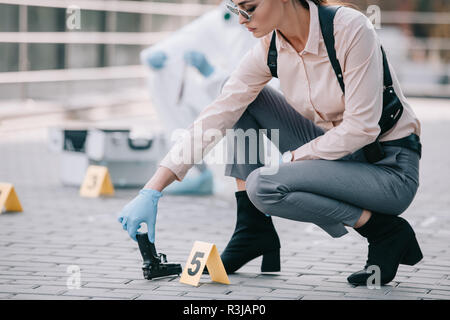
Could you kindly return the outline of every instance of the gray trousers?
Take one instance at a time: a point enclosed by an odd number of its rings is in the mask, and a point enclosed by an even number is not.
[[[245,163],[236,162],[238,147],[228,151],[228,157],[235,161],[228,161],[225,170],[225,175],[241,179],[246,181],[246,190],[251,201],[261,211],[270,215],[303,222],[312,222],[334,237],[341,237],[348,232],[344,225],[353,227],[360,217],[364,209],[385,214],[400,215],[408,208],[416,194],[419,184],[419,155],[406,147],[384,146],[386,157],[375,163],[367,162],[362,149],[336,160],[303,160],[280,164],[277,173],[269,175],[260,173],[265,161],[258,155],[265,154],[258,149],[257,163],[253,165],[249,159],[249,143],[240,145],[245,149]],[[267,136],[270,140],[271,129],[279,129],[279,149],[281,153],[289,150],[293,150],[325,133],[322,129],[301,115],[290,106],[282,95],[267,85],[246,110],[232,129],[254,130],[267,129]],[[258,141],[257,148],[264,148],[263,144]],[[257,139],[263,139],[259,134]]]

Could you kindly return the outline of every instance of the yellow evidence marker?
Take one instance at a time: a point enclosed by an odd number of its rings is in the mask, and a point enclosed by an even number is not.
[[[22,212],[23,210],[16,193],[12,184],[8,183],[0,183],[0,215],[3,211],[3,207],[7,213],[9,211],[18,212]]]
[[[212,281],[226,284],[230,284],[226,271],[224,267],[218,251],[214,244],[199,241],[195,241],[192,249],[182,273],[180,280],[181,283],[190,284],[188,285],[198,286],[205,264]]]
[[[90,165],[87,169],[85,177],[82,184],[80,188],[80,196],[85,197],[98,197],[101,195],[114,195],[114,188],[112,184],[111,179],[107,167],[101,166]]]

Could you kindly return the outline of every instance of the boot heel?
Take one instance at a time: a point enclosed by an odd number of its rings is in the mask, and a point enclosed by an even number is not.
[[[412,266],[419,262],[423,257],[421,250],[417,241],[416,237],[414,236],[413,240],[410,244],[405,254],[400,262],[401,264],[408,265]]]
[[[261,272],[276,272],[280,271],[280,249],[276,249],[263,255],[261,267]]]

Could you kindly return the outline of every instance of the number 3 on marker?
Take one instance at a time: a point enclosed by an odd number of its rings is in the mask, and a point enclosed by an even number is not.
[[[92,184],[87,186],[87,189],[94,189],[96,187],[97,181],[97,177],[96,175],[92,175],[91,178]]]
[[[190,268],[188,268],[188,273],[190,276],[194,276],[199,271],[201,264],[201,262],[197,259],[200,259],[204,257],[204,253],[202,252],[200,252],[196,251],[191,262],[191,265],[195,265],[195,267],[194,269]]]

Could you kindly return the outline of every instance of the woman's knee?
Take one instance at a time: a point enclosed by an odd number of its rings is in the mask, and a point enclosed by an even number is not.
[[[272,176],[261,173],[261,167],[252,171],[248,176],[246,180],[246,188],[249,198],[256,207],[263,212],[267,211],[268,213],[272,207],[276,204],[280,202],[285,196],[287,192],[286,188],[281,184],[275,180]]]
[[[411,204],[413,200],[413,199],[409,197],[406,197],[400,201],[399,202],[399,203],[394,209],[392,214],[399,215],[403,213],[408,209]]]

